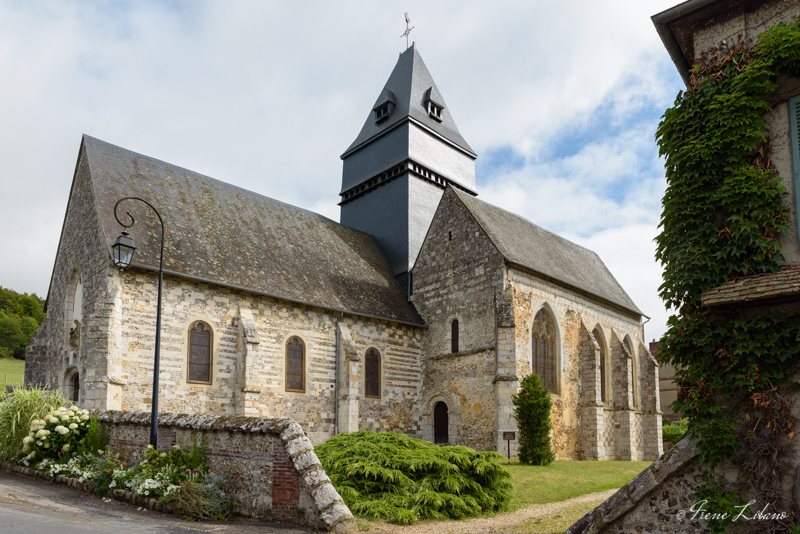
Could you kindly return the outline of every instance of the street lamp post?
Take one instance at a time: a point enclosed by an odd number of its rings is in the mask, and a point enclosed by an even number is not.
[[[159,381],[160,351],[161,315],[162,301],[163,269],[164,243],[164,223],[158,211],[150,203],[139,197],[125,197],[117,201],[114,207],[114,215],[118,223],[126,229],[131,227],[136,223],[133,217],[129,212],[125,212],[130,219],[130,223],[126,224],[121,221],[117,214],[118,205],[126,200],[138,200],[150,207],[156,215],[161,225],[161,239],[159,265],[158,295],[156,329],[153,386],[151,415],[150,444],[157,449],[157,440],[158,430],[157,426]],[[124,230],[112,246],[114,263],[121,268],[127,267],[130,263],[136,248],[131,237]]]

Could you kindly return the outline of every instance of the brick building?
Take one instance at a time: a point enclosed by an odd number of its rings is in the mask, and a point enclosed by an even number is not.
[[[137,218],[129,231],[138,248],[132,265],[121,272],[111,261],[110,247],[121,230],[112,209],[119,198],[142,197],[159,209],[166,226],[164,294],[159,405],[163,411],[292,417],[317,444],[335,434],[363,429],[396,431],[437,442],[506,451],[503,432],[516,430],[511,400],[523,375],[538,372],[553,394],[554,447],[558,458],[655,459],[661,452],[657,365],[644,343],[641,312],[595,254],[476,197],[474,153],[462,136],[415,46],[401,56],[354,143],[342,155],[341,223],[85,135],[82,141],[47,301],[48,317],[27,348],[26,383],[60,388],[90,409],[148,410],[151,400],[160,225],[142,205],[129,202],[121,206]]]

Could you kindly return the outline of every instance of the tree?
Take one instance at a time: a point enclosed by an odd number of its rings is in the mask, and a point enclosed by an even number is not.
[[[550,418],[552,403],[549,392],[545,389],[538,375],[530,374],[523,378],[519,393],[512,398],[519,434],[519,459],[521,463],[535,465],[549,465],[555,458],[552,450],[550,433],[551,429],[551,422]]]

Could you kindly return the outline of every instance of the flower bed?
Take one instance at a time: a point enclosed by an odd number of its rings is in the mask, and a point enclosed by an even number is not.
[[[224,479],[207,468],[205,453],[205,444],[196,440],[182,448],[176,444],[170,451],[159,451],[150,444],[144,452],[144,459],[140,462],[125,463],[118,454],[106,447],[108,440],[96,419],[90,418],[88,411],[72,406],[55,408],[44,416],[31,422],[29,433],[23,440],[21,465],[40,471],[50,480],[67,477],[74,478],[80,486],[103,496],[112,490],[115,498],[126,492],[131,495],[123,500],[134,502],[157,500],[151,507],[164,509],[164,505],[171,505],[169,510],[195,520],[208,519],[223,519],[231,516],[231,502],[224,490]]]

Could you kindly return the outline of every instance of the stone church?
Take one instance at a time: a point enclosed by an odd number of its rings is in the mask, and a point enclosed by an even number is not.
[[[47,299],[47,318],[27,347],[25,383],[58,388],[87,408],[148,411],[151,403],[160,237],[159,220],[141,203],[126,200],[120,207],[136,218],[129,232],[137,248],[132,264],[122,271],[113,264],[110,247],[123,229],[114,217],[114,204],[123,197],[142,197],[158,209],[166,226],[159,407],[162,411],[295,418],[316,444],[339,432],[391,430],[439,443],[506,452],[505,432],[516,431],[512,400],[522,376],[537,372],[553,395],[553,445],[558,459],[653,460],[662,453],[657,365],[644,344],[642,314],[596,254],[476,197],[475,153],[464,138],[415,46],[403,52],[355,140],[342,156],[341,223],[177,166],[86,136],[82,139]]]

